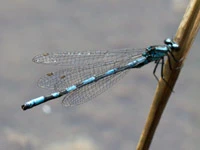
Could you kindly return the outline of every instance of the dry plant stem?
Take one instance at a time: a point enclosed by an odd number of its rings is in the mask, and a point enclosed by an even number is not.
[[[179,45],[181,49],[177,52],[173,52],[174,56],[181,61],[177,63],[173,61],[172,64],[172,68],[180,68],[171,70],[170,71],[168,61],[166,61],[164,68],[164,75],[165,79],[172,88],[173,88],[178,77],[182,67],[185,59],[192,44],[194,39],[196,36],[198,32],[200,24],[200,0],[191,0],[189,4],[182,20],[177,31],[176,35],[174,39]],[[145,150],[149,149],[150,145],[156,129],[168,100],[172,92],[168,85],[161,79],[160,80],[156,90],[154,98],[148,117],[144,128],[137,146],[137,150]]]

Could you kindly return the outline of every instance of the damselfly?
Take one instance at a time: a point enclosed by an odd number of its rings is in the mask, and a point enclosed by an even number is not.
[[[65,69],[60,70],[56,72],[51,72],[40,78],[38,85],[43,88],[53,89],[53,90],[57,91],[47,96],[42,96],[31,100],[27,102],[21,106],[23,110],[29,109],[33,107],[43,103],[57,98],[65,95],[65,96],[62,102],[64,106],[69,106],[81,104],[86,102],[105,91],[115,83],[127,73],[127,71],[133,68],[139,68],[151,62],[155,62],[156,64],[153,73],[157,80],[155,73],[158,65],[161,61],[161,76],[163,79],[163,71],[164,57],[168,56],[169,66],[171,69],[171,63],[169,55],[171,55],[174,60],[176,60],[173,55],[171,51],[178,50],[179,44],[168,38],[164,41],[165,45],[159,45],[149,46],[148,48],[140,49],[125,49],[117,50],[95,51],[73,52],[52,53],[48,53],[36,56],[33,59],[34,62],[42,64],[59,65],[65,66]]]

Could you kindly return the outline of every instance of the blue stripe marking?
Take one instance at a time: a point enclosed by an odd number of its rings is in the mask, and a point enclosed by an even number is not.
[[[136,63],[141,63],[145,61],[146,59],[146,57],[141,57],[136,60],[138,62]]]
[[[60,94],[60,92],[57,92],[50,94],[54,97],[58,97]]]
[[[68,92],[75,90],[77,88],[74,84],[73,86],[71,86],[67,88],[66,89],[67,93]]]
[[[105,75],[109,75],[114,74],[114,73],[117,69],[115,67],[114,69],[108,70],[105,74]]]
[[[143,63],[146,59],[146,57],[142,56],[133,61],[127,64],[127,66],[132,67],[136,66],[141,63]]]
[[[83,84],[87,84],[95,80],[95,79],[94,75],[93,77],[91,77],[87,79],[82,82]]]
[[[132,66],[133,65],[138,61],[135,60],[127,64],[127,66]]]
[[[30,100],[32,101],[27,102],[27,104],[31,106],[41,104],[43,101],[44,103],[45,98],[46,97],[42,96],[37,98]]]

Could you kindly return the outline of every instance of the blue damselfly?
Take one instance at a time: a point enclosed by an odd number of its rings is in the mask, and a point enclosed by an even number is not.
[[[33,107],[43,103],[57,98],[65,95],[65,96],[62,102],[65,106],[78,105],[86,102],[105,91],[114,84],[118,80],[126,74],[128,70],[135,68],[139,68],[151,62],[155,62],[156,64],[153,73],[157,80],[158,79],[155,74],[158,65],[161,61],[161,76],[163,79],[163,71],[164,57],[168,56],[169,66],[171,69],[171,63],[169,55],[171,55],[174,60],[176,60],[173,55],[171,51],[178,50],[179,45],[172,40],[168,38],[164,41],[165,45],[158,45],[150,46],[146,48],[142,49],[125,49],[117,50],[95,51],[73,52],[49,53],[38,55],[33,58],[33,61],[40,64],[59,65],[65,66],[65,69],[60,70],[56,72],[52,72],[47,74],[38,81],[38,85],[43,88],[53,89],[53,90],[57,91],[47,96],[42,96],[31,100],[27,102],[21,106],[23,110],[29,109]]]

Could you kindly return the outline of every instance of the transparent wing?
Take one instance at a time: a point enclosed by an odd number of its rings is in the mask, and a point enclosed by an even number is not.
[[[106,51],[100,52],[102,53],[93,52],[93,55],[89,56],[86,55],[86,52],[84,52],[79,57],[76,53],[70,57],[68,55],[64,55],[67,57],[57,59],[56,57],[55,63],[53,63],[52,58],[47,64],[63,64],[67,65],[67,68],[56,72],[49,73],[43,77],[37,82],[39,86],[44,88],[53,89],[57,91],[60,91],[70,86],[75,85],[80,83],[84,80],[92,76],[96,76],[104,74],[107,71],[111,69],[121,67],[136,59],[141,56],[141,54],[144,50],[144,49],[136,51],[132,51],[127,49],[122,51],[114,51],[110,52]],[[66,95],[62,101],[63,105],[68,106],[81,104],[86,102],[97,96],[105,91],[120,79],[126,74],[127,70],[126,70],[109,76],[92,83],[84,86]],[[73,57],[77,58],[73,63]],[[64,59],[69,59],[68,62]],[[72,65],[72,67],[69,66]],[[48,61],[43,61],[46,62]]]
[[[70,106],[82,104],[90,100],[104,92],[113,85],[120,79],[129,71],[127,70],[125,70],[125,71],[114,74],[110,76],[104,78],[96,82],[94,82],[85,86],[70,93],[65,96],[62,102],[63,105],[66,106]]]
[[[109,62],[112,63],[115,61],[120,61],[126,57],[134,56],[140,54],[145,50],[143,49],[121,49],[119,50],[110,50],[96,51],[70,52],[50,53],[42,54],[38,55],[33,58],[33,62],[41,64],[58,65],[62,65],[66,67],[67,68],[81,67],[82,68],[89,67],[94,66],[92,67],[98,66],[100,65],[101,67],[104,62],[109,63]]]
[[[142,55],[131,55],[127,53],[124,53],[118,60],[106,61],[102,61],[95,65],[91,65],[75,66],[72,68],[68,68],[54,72],[49,73],[39,79],[38,84],[39,87],[50,89],[55,89],[53,90],[59,91],[65,89],[65,88],[75,84],[77,84],[86,79],[92,76],[97,76],[101,74],[103,74],[107,71],[111,69],[116,68],[123,66],[137,58],[141,56]]]

